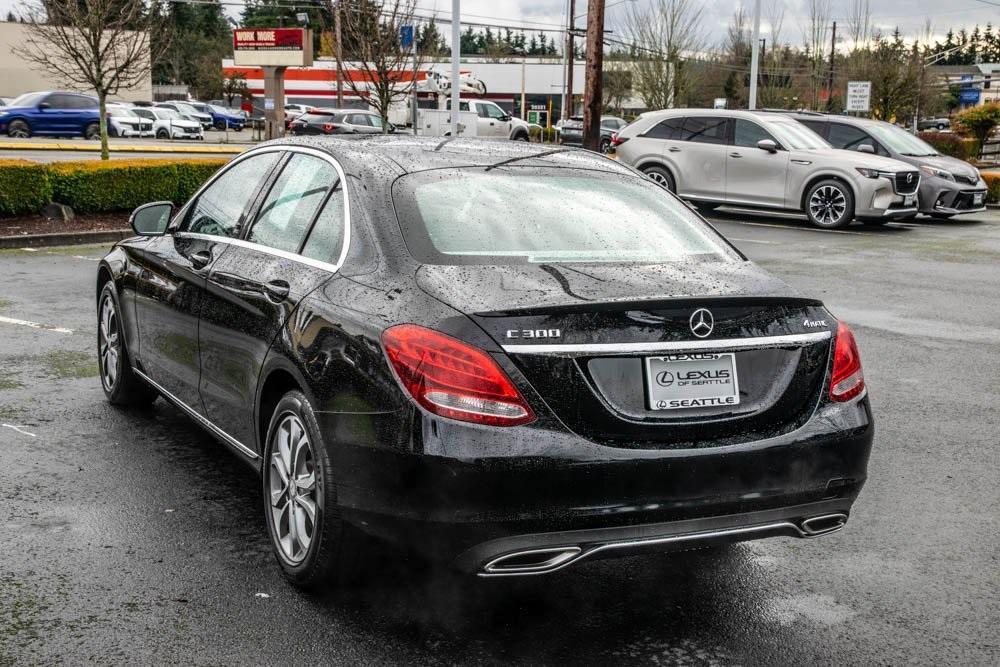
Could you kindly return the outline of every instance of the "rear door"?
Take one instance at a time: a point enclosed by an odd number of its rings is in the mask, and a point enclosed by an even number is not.
[[[253,216],[255,220],[239,241],[213,266],[209,279],[199,338],[201,365],[201,394],[210,420],[235,438],[251,447],[255,441],[254,408],[260,369],[274,339],[301,299],[333,275],[338,264],[346,227],[345,200],[341,176],[332,159],[317,153],[296,151],[287,154],[282,167]]]
[[[752,121],[740,118],[734,120],[733,142],[728,151],[726,161],[726,202],[743,203],[763,206],[784,207],[789,154],[774,137],[760,125]],[[758,148],[757,143],[762,140],[774,141],[780,149],[774,153]]]
[[[682,196],[721,201],[726,197],[726,177],[729,118],[720,116],[690,116],[684,119],[680,135],[683,145],[676,154],[680,167],[677,174],[677,193]],[[668,153],[675,146],[667,146]]]
[[[277,163],[277,153],[271,152],[246,158],[228,167],[205,188],[182,212],[176,231],[150,240],[139,258],[136,309],[139,344],[136,352],[143,371],[162,387],[193,410],[205,415],[198,389],[200,376],[198,328],[205,301],[207,277],[215,262],[231,248],[230,242],[237,237],[246,214],[262,183]]]

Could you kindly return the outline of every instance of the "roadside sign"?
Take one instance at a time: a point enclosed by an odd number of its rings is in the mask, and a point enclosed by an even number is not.
[[[981,91],[977,88],[964,88],[959,90],[959,103],[963,105],[978,105],[980,101],[980,97]]]
[[[845,110],[849,112],[866,112],[870,111],[871,86],[871,81],[849,81],[847,85],[847,94]]]
[[[311,30],[302,28],[255,28],[233,30],[233,42],[234,64],[238,66],[310,66],[313,61]]]
[[[410,25],[404,25],[399,27],[400,44],[403,50],[407,50],[412,46],[414,39],[414,26]]]
[[[727,105],[727,98],[714,98],[713,109],[725,109]]]

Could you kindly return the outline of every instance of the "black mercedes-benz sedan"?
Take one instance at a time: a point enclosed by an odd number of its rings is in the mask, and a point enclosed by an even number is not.
[[[380,136],[286,140],[260,145],[229,162],[179,211],[162,202],[139,207],[131,218],[137,236],[120,242],[100,263],[97,285],[101,381],[112,404],[149,405],[159,396],[174,404],[260,472],[267,527],[278,561],[291,582],[308,589],[340,582],[363,560],[360,545],[387,541],[481,577],[542,574],[588,559],[776,536],[811,538],[842,529],[865,479],[874,425],[854,336],[818,300],[801,296],[750,262],[686,205],[639,173],[595,153],[527,144]]]

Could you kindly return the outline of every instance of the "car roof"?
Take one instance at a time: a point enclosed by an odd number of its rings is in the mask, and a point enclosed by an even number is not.
[[[881,124],[886,122],[881,120],[848,116],[837,114],[804,113],[800,112],[789,111],[784,113],[785,116],[791,117],[797,120],[813,120],[823,122],[836,122],[859,126],[871,126]]]
[[[376,135],[299,137],[278,139],[261,145],[278,145],[305,146],[325,151],[342,160],[364,168],[375,156],[395,165],[403,172],[407,173],[443,168],[489,166],[505,160],[519,159],[518,165],[572,167],[624,174],[635,174],[633,170],[592,151],[565,147],[556,147],[512,141],[468,138],[416,137],[409,135]]]

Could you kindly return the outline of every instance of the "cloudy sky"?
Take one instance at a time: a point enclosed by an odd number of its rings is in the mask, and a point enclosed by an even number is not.
[[[921,32],[929,17],[935,34],[942,35],[950,28],[957,29],[990,22],[1000,26],[1000,0],[869,0],[874,25],[888,32],[898,26],[904,34],[915,36]],[[555,28],[565,22],[566,0],[461,0],[463,18],[471,22],[519,25],[529,28]],[[732,0],[695,0],[703,9],[703,25],[712,42],[722,41],[732,12],[739,2]],[[803,41],[802,34],[807,21],[809,0],[763,0],[763,4],[783,5],[785,12],[781,41],[799,44]],[[659,0],[607,0],[607,25],[612,30],[630,5],[642,6]],[[450,16],[452,0],[416,0],[420,14],[439,12],[442,17]],[[833,19],[845,23],[853,0],[831,0]],[[22,0],[0,0],[0,10],[4,16],[12,8],[16,8]],[[239,14],[239,0],[222,0],[233,15]],[[578,14],[585,13],[586,0],[577,0]],[[753,0],[744,0],[744,6],[752,7]],[[582,26],[586,19],[579,18],[577,23]],[[302,0],[307,5],[317,0]]]

